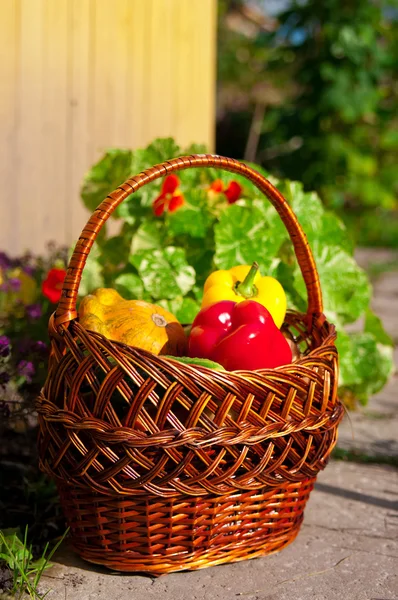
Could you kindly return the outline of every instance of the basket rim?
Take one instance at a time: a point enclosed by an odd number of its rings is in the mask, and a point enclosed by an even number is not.
[[[68,325],[73,329],[76,325],[92,338],[105,341],[105,345],[109,344],[120,349],[125,352],[130,352],[143,358],[151,360],[155,363],[157,362],[161,365],[172,365],[182,372],[192,375],[197,372],[201,372],[214,375],[217,373],[232,380],[241,381],[248,377],[252,378],[254,374],[266,376],[272,376],[273,373],[289,373],[293,366],[308,369],[306,365],[312,357],[315,357],[321,350],[329,345],[335,346],[335,342],[337,338],[337,333],[335,325],[329,321],[323,313],[314,316],[313,329],[319,329],[320,325],[329,328],[328,334],[323,337],[320,343],[306,354],[295,361],[278,367],[263,369],[245,370],[243,369],[231,371],[226,370],[222,371],[217,371],[209,367],[202,365],[178,362],[178,357],[174,357],[167,355],[157,355],[151,352],[135,346],[131,346],[123,342],[107,338],[103,334],[87,329],[80,324],[78,317],[74,318]],[[62,325],[57,327],[54,326],[55,312],[50,316],[49,327],[49,332],[51,338],[62,340],[63,335],[68,335],[68,328]],[[292,310],[288,310],[286,314],[287,316],[306,324],[308,320],[308,314]],[[289,329],[290,323],[283,322]]]

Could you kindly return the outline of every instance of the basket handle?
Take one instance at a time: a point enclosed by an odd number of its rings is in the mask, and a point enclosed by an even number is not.
[[[54,325],[57,329],[62,325],[66,325],[77,317],[77,311],[76,302],[83,269],[88,255],[103,225],[122,201],[145,185],[174,171],[183,170],[194,167],[214,167],[242,175],[252,182],[270,200],[280,216],[290,236],[305,283],[308,297],[307,315],[319,314],[323,312],[322,298],[319,279],[314,259],[305,234],[300,226],[294,213],[282,194],[262,175],[247,165],[234,159],[208,154],[199,154],[172,159],[147,169],[138,175],[129,179],[122,184],[103,201],[93,213],[82,232],[69,263],[62,290],[61,298],[55,314]]]

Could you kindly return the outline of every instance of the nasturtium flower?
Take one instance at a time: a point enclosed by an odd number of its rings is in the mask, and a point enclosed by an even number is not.
[[[179,178],[173,174],[169,174],[164,180],[162,185],[161,192],[159,195],[154,201],[152,206],[155,216],[160,216],[165,212],[174,212],[182,206],[185,202],[184,197],[179,188]]]
[[[223,193],[225,196],[229,204],[233,204],[241,197],[242,191],[242,187],[237,181],[233,180],[229,183],[227,187],[225,187],[224,183],[221,179],[217,179],[210,185],[210,190],[217,193]]]
[[[47,277],[42,284],[42,292],[52,303],[56,303],[60,300],[62,289],[63,283],[66,275],[66,271],[64,269],[54,268],[48,272]]]

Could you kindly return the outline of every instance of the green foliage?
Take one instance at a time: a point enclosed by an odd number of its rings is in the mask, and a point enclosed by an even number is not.
[[[118,236],[100,238],[85,283],[85,293],[89,282],[102,281],[104,285],[114,287],[126,298],[140,298],[159,304],[176,315],[181,323],[190,324],[200,309],[203,282],[212,270],[257,261],[263,274],[276,276],[285,288],[289,301],[289,307],[305,311],[307,302],[305,285],[286,230],[276,211],[262,196],[254,185],[241,178],[215,169],[192,169],[178,173],[179,189],[186,201],[179,210],[155,217],[151,206],[161,191],[162,181],[152,182],[149,192],[142,190],[131,196],[120,206],[119,217],[125,214]],[[362,401],[384,385],[392,370],[391,341],[385,332],[380,321],[369,309],[371,287],[367,276],[353,258],[353,245],[343,224],[335,214],[325,209],[316,193],[304,191],[302,184],[286,180],[273,180],[291,205],[306,233],[318,267],[327,317],[337,325],[339,336],[338,344],[341,360],[341,389],[354,394]],[[131,153],[131,164],[137,164],[143,169],[164,158],[171,149],[176,157],[185,153],[169,139],[157,140],[146,149]],[[224,194],[210,191],[211,183],[221,178],[225,186],[236,178],[242,187],[241,199],[229,205]],[[346,333],[344,326],[364,317],[364,330],[354,335]],[[112,190],[98,182],[96,205]],[[113,181],[111,173],[104,173],[105,182]],[[108,168],[112,169],[112,163],[107,161]],[[92,179],[90,172],[85,181]]]
[[[2,562],[9,570],[12,581],[12,585],[10,590],[12,594],[18,594],[18,598],[22,598],[27,591],[31,599],[43,600],[48,593],[41,595],[38,590],[38,586],[44,571],[52,566],[49,562],[67,534],[67,530],[50,552],[48,552],[49,546],[47,543],[40,558],[35,561],[32,552],[32,545],[28,546],[27,541],[28,530],[26,526],[23,540],[22,540],[18,529],[0,531],[0,567]]]
[[[195,270],[187,264],[184,250],[173,246],[169,246],[161,250],[140,250],[131,256],[131,263],[137,270],[143,283],[145,289],[156,301],[160,299],[172,299],[180,294],[184,295],[192,289],[195,283]]]
[[[285,230],[273,231],[266,211],[249,200],[242,204],[235,204],[227,207],[221,215],[219,220],[215,227],[215,254],[214,261],[217,268],[227,269],[239,264],[251,264],[255,259],[264,272],[270,269],[272,262],[277,255],[286,236]]]
[[[361,243],[398,246],[398,181],[396,165],[398,146],[397,126],[398,14],[398,0],[385,0],[381,2],[334,0],[323,2],[316,0],[293,0],[285,5],[268,32],[258,26],[250,36],[231,28],[224,14],[236,11],[245,4],[252,5],[244,0],[222,0],[219,24],[219,112],[224,115],[220,121],[217,153],[243,157],[248,136],[248,126],[242,131],[241,123],[250,123],[255,105],[264,105],[264,115],[255,126],[260,133],[255,160],[280,177],[303,181],[305,189],[317,191],[328,206],[338,211]],[[257,1],[258,8],[266,14],[268,3]]]
[[[114,190],[131,175],[132,152],[128,150],[111,149],[107,151],[106,155],[95,165],[91,169],[85,178],[81,192],[81,196],[85,205],[91,213],[94,211],[102,200],[112,191]]]
[[[340,385],[343,390],[349,390],[361,403],[366,404],[369,397],[382,389],[386,380],[390,377],[394,370],[393,361],[393,350],[391,346],[387,345],[379,344],[375,336],[367,332],[348,335],[343,330],[339,329],[339,334],[337,345],[340,357]]]

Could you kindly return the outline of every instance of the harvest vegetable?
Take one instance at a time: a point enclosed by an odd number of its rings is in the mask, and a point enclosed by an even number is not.
[[[229,300],[239,303],[248,299],[254,300],[266,307],[271,314],[275,324],[278,328],[282,325],[286,312],[286,295],[282,286],[275,278],[267,276],[262,277],[258,269],[258,265],[255,261],[252,266],[246,265],[236,266],[228,270],[219,270],[212,273],[207,279],[204,286],[204,294],[202,304],[202,308],[209,306],[214,303],[224,300]]]
[[[194,358],[183,356],[185,357],[166,356],[166,358],[172,358],[172,359],[185,364],[195,365],[210,368],[214,370],[221,371],[225,371],[224,367],[220,364],[214,361],[204,358]]]
[[[240,369],[249,370],[277,367],[292,362],[292,352],[286,339],[276,326],[270,313],[263,305],[256,301],[248,300],[238,303],[229,300],[225,300],[203,308],[194,320],[188,343],[188,353],[190,357],[205,358],[218,362],[227,370],[236,370]]]
[[[115,290],[108,288],[100,288],[83,299],[79,308],[79,321],[82,326],[92,331],[100,333],[109,339],[118,341],[150,351],[155,354],[186,355],[186,337],[182,326],[171,313],[159,306],[138,300],[125,300]]]

